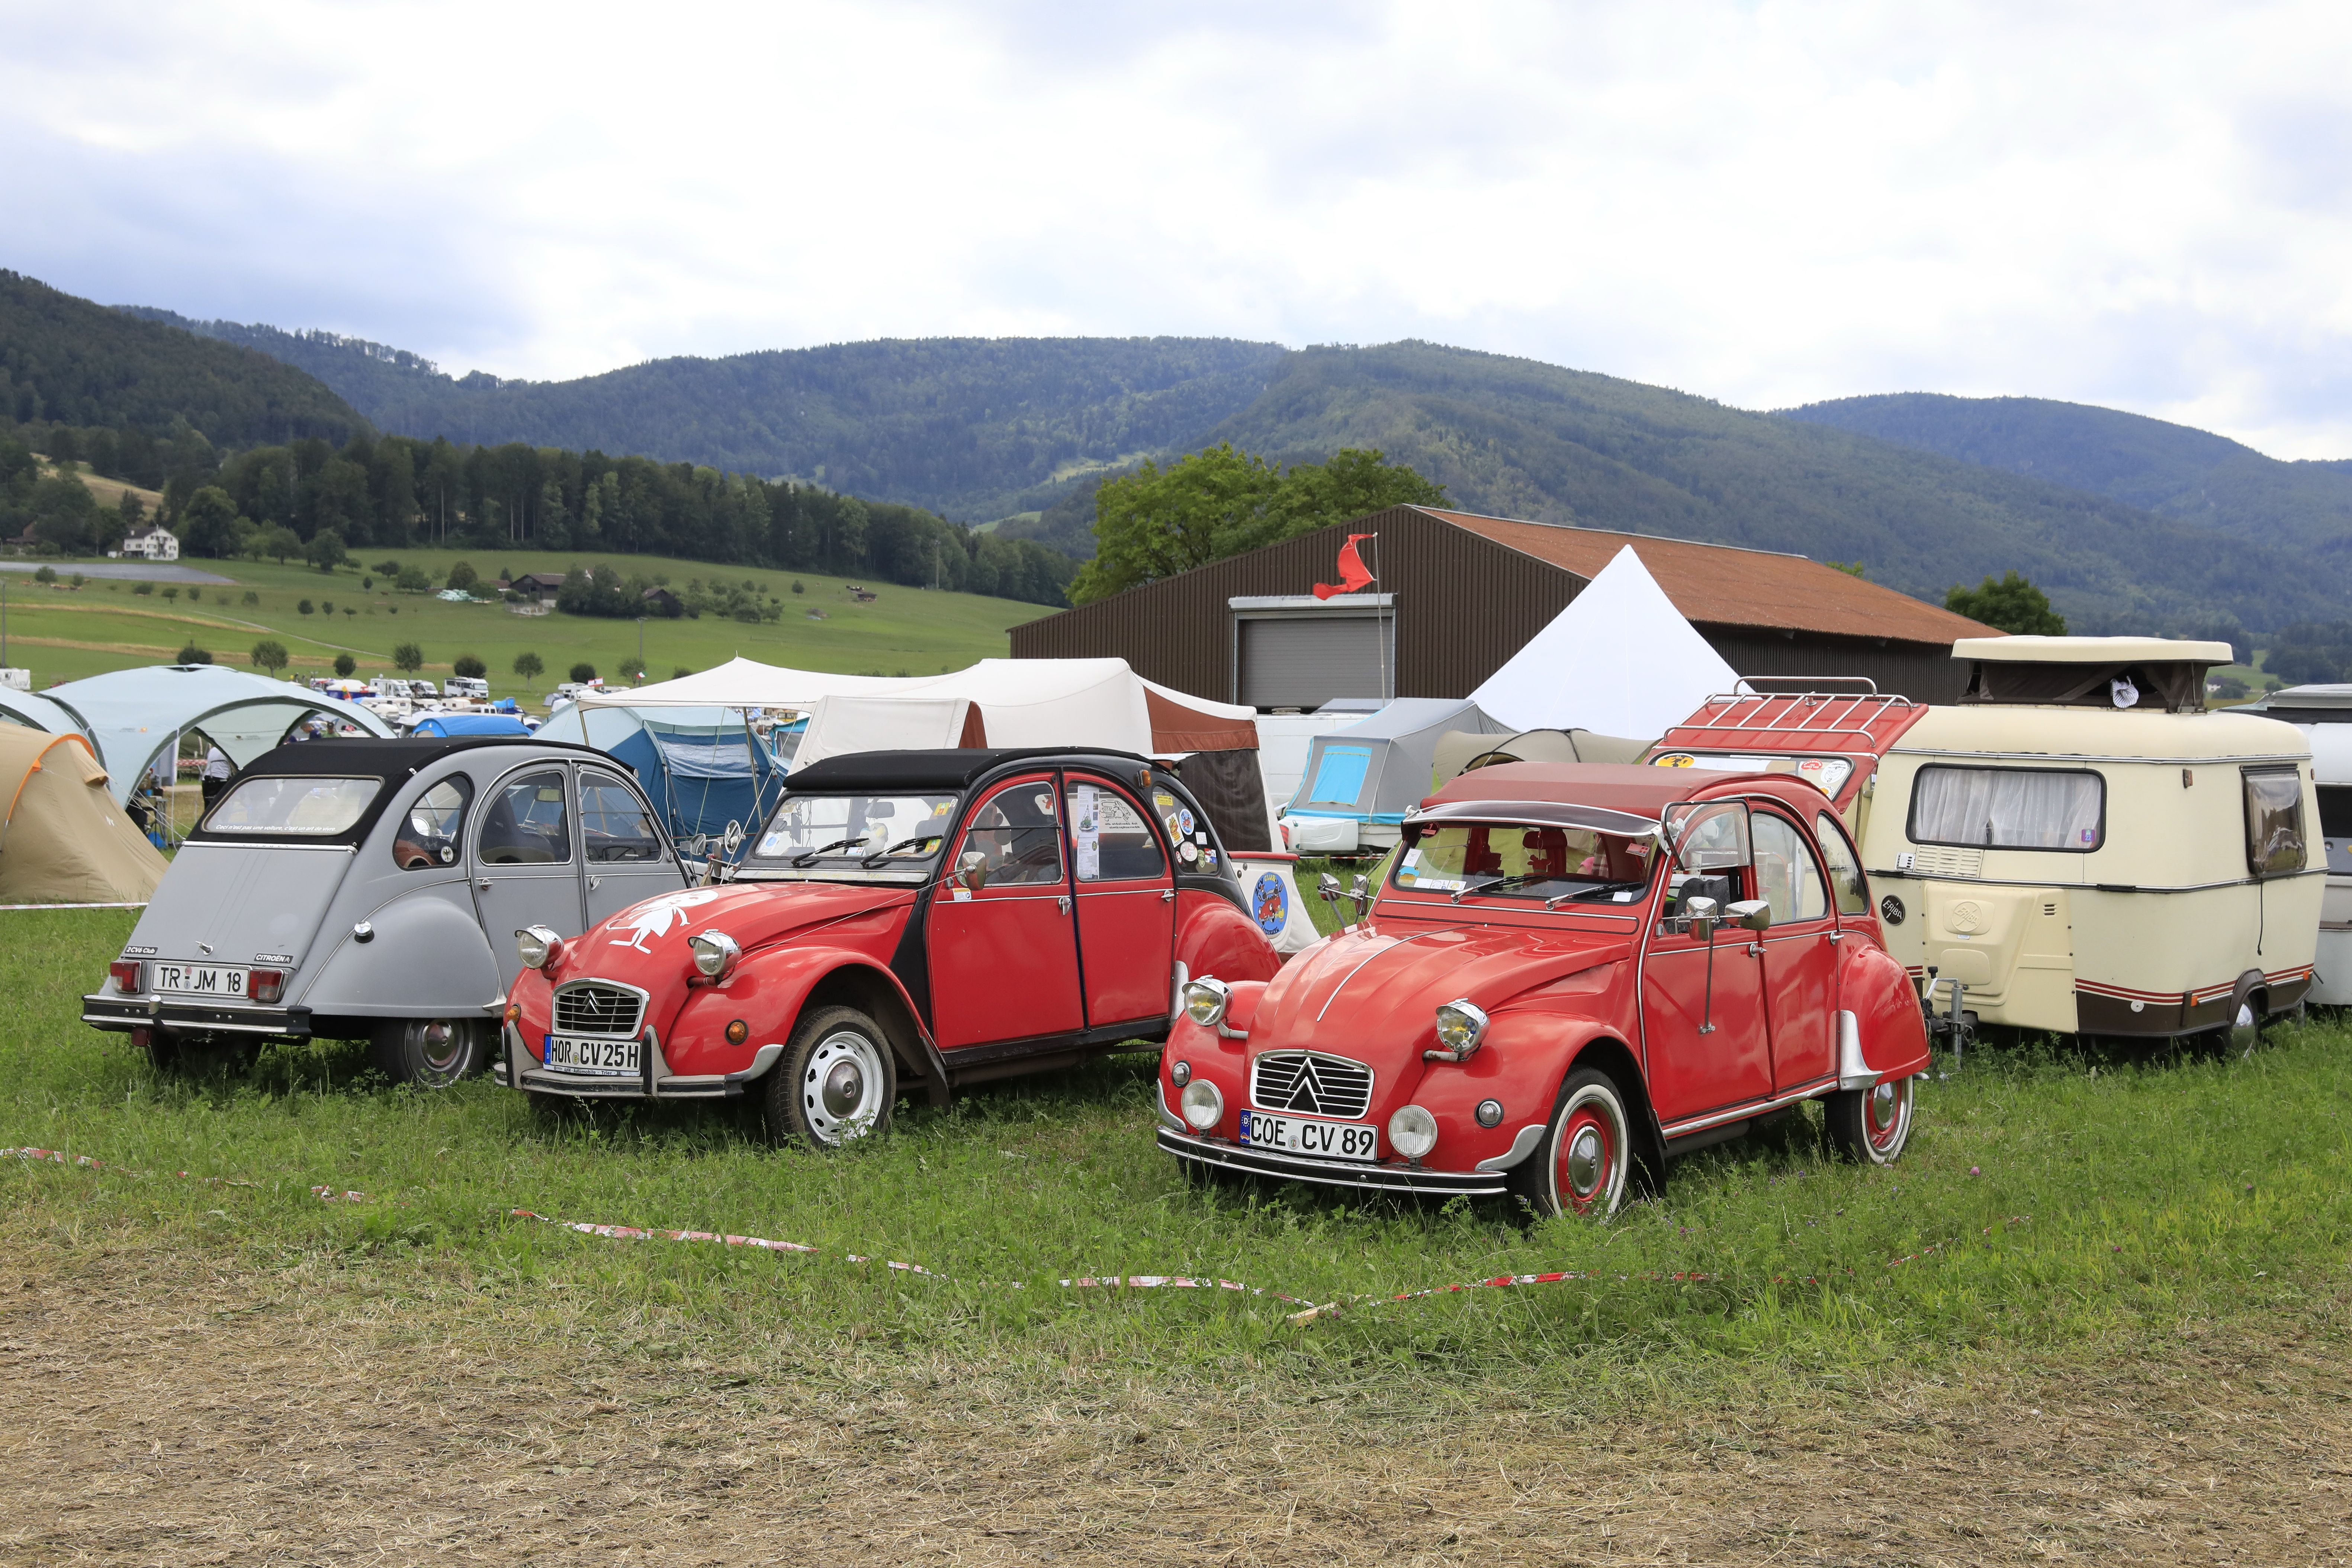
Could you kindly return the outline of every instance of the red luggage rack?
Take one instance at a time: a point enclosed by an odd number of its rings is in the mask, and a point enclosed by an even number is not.
[[[1871,766],[1927,710],[1906,696],[1880,692],[1867,678],[1743,678],[1735,691],[1713,696],[1688,720],[1669,729],[1650,752],[1653,758],[1675,752],[1853,754],[1857,764],[1838,795],[1842,806],[1874,769]]]

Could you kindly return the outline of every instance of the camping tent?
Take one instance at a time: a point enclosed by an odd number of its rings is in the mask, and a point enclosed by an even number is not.
[[[1509,731],[1468,700],[1399,699],[1357,724],[1313,739],[1303,784],[1282,816],[1291,849],[1310,853],[1383,849],[1396,842],[1402,815],[1431,792],[1436,747],[1449,731],[1501,735]]]
[[[1630,545],[1623,548],[1557,616],[1470,695],[1482,709],[1516,731],[1580,728],[1617,736],[1658,736],[1701,707],[1709,696],[1732,689],[1738,677],[1665,596]]]
[[[580,694],[578,707],[646,709],[664,707],[809,710],[823,698],[893,692],[909,689],[924,679],[847,675],[768,665],[739,657],[709,670],[635,689],[588,689]]]
[[[1432,784],[1433,790],[1467,770],[1474,763],[1481,766],[1510,762],[1632,763],[1641,762],[1654,741],[1596,734],[1589,731],[1535,730],[1501,737],[1487,733],[1453,731],[1441,738],[1435,752]]]
[[[168,865],[107,791],[108,775],[89,741],[79,733],[49,734],[19,724],[0,725],[0,797],[6,805],[0,821],[0,905],[134,904],[148,900]]]
[[[55,687],[48,696],[84,718],[117,803],[128,802],[157,759],[170,756],[183,732],[201,729],[239,768],[276,748],[297,724],[314,714],[329,716],[373,736],[391,737],[396,731],[373,711],[295,684],[215,665],[147,667],[110,672]]]
[[[1273,843],[1280,843],[1279,828],[1273,825],[1303,782],[1313,738],[1355,724],[1383,704],[1344,710],[1328,704],[1313,713],[1260,715],[1256,721],[1259,741],[1258,759],[1267,803]]]
[[[435,713],[419,720],[409,732],[414,737],[493,736],[523,737],[534,732],[520,715],[501,713]]]
[[[738,859],[782,795],[784,766],[739,709],[657,707],[642,712],[607,705],[575,704],[554,715],[538,732],[542,739],[593,746],[629,766],[664,816],[665,826],[684,857],[697,861],[716,851],[730,861]]]

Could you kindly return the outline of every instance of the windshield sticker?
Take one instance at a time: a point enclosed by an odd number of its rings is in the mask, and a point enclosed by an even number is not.
[[[614,937],[608,945],[629,947],[645,953],[651,951],[645,946],[646,938],[665,936],[674,923],[682,929],[688,920],[687,910],[715,900],[719,896],[717,889],[696,889],[664,895],[627,910],[625,921],[618,921],[613,928],[627,934]]]

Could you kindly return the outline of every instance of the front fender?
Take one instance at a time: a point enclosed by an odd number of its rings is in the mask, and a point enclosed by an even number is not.
[[[1282,957],[1258,925],[1226,899],[1185,889],[1178,893],[1174,955],[1192,977],[1209,975],[1232,983],[1247,980],[1270,980],[1281,968]]]
[[[1861,1054],[1869,1070],[1881,1079],[1900,1079],[1926,1071],[1929,1064],[1929,1047],[1918,994],[1902,965],[1881,947],[1857,943],[1844,956],[1840,972],[1840,1008],[1855,1016]]]
[[[1502,1012],[1493,1018],[1480,1048],[1465,1062],[1430,1062],[1410,1100],[1432,1112],[1438,1124],[1439,1139],[1426,1163],[1446,1171],[1473,1171],[1482,1161],[1501,1160],[1516,1151],[1522,1158],[1549,1121],[1561,1083],[1581,1054],[1597,1040],[1617,1038],[1601,1018],[1564,1017],[1552,1011]],[[1481,1127],[1475,1117],[1475,1106],[1488,1098],[1499,1101],[1504,1112],[1495,1128]]]
[[[866,1010],[884,1012],[869,1001],[877,985],[903,1014],[901,1017],[877,1016],[902,1055],[928,1080],[944,1076],[935,1047],[920,1032],[912,1001],[896,976],[865,952],[843,947],[796,944],[751,954],[720,984],[696,984],[677,1012],[662,1044],[663,1057],[672,1072],[683,1076],[720,1075],[747,1070],[761,1045],[787,1043],[794,1025],[820,987],[845,989],[851,1005],[866,1004]],[[740,1018],[749,1028],[742,1044],[730,1044],[724,1035],[729,1023]]]
[[[1221,1036],[1214,1028],[1199,1025],[1187,1015],[1179,1012],[1161,1051],[1159,1077],[1162,1104],[1172,1113],[1178,1105],[1181,1091],[1172,1081],[1172,1069],[1179,1061],[1188,1063],[1194,1078],[1214,1083],[1223,1098],[1225,1114],[1218,1125],[1205,1131],[1211,1135],[1231,1141],[1238,1136],[1238,1111],[1247,1104],[1246,1040]]]

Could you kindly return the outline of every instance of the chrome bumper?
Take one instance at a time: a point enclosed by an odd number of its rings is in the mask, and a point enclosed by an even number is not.
[[[646,1070],[632,1076],[583,1075],[547,1069],[529,1051],[519,1031],[510,1025],[502,1027],[505,1047],[492,1072],[499,1083],[530,1092],[600,1100],[714,1100],[741,1096],[750,1083],[766,1075],[784,1051],[782,1043],[761,1046],[748,1068],[724,1075],[677,1075],[670,1072],[654,1031],[647,1030],[642,1056]]]
[[[83,995],[82,1022],[103,1031],[124,1032],[143,1025],[175,1032],[230,1032],[307,1039],[311,1034],[311,1009],[306,1006],[225,1005],[112,995],[101,993]]]
[[[1368,1164],[1317,1160],[1263,1151],[1174,1131],[1163,1125],[1156,1132],[1160,1147],[1180,1159],[1242,1173],[1367,1191],[1444,1195],[1500,1195],[1508,1191],[1506,1173],[1498,1172],[1444,1172],[1394,1163]]]

